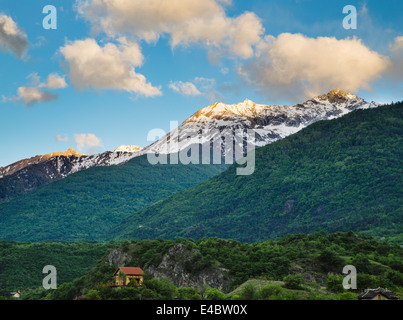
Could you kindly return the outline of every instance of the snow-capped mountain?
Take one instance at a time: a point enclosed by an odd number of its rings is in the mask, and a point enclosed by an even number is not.
[[[137,146],[131,145],[121,145],[123,146],[119,146],[116,150],[115,148],[114,152],[121,152],[134,153],[142,150],[142,148]]]
[[[42,156],[38,156],[28,159],[24,159],[6,167],[0,168],[0,200],[8,199],[33,190],[41,186],[64,178],[71,174],[97,166],[109,166],[122,164],[133,158],[135,154],[134,152],[109,152],[93,155],[85,155],[77,153],[74,149],[70,149],[63,153],[53,153]]]
[[[229,105],[221,103],[215,103],[198,111],[184,122],[179,127],[149,146],[143,149],[142,153],[173,153],[185,149],[194,144],[221,143],[223,136],[232,136],[241,134],[255,148],[263,146],[295,133],[300,130],[317,121],[337,118],[357,109],[375,108],[380,104],[373,102],[369,103],[364,100],[350,93],[346,93],[336,88],[327,94],[315,97],[303,103],[292,106],[282,105],[271,105],[257,104],[247,99],[240,103]],[[230,149],[222,143],[221,150],[223,154]],[[249,133],[244,132],[249,129]]]
[[[58,171],[62,176],[66,176],[70,170],[72,173],[94,166],[98,166],[102,165],[107,166],[120,164],[127,161],[131,158],[133,154],[141,150],[141,147],[133,146],[128,146],[122,145],[113,152],[107,152],[100,154],[87,156],[87,155],[79,153],[74,149],[71,148],[64,152],[55,152],[43,155],[39,155],[26,159],[20,160],[12,164],[5,167],[0,167],[0,178],[11,175],[31,165],[37,165],[48,161],[52,159],[56,159]],[[61,159],[67,158],[71,164],[69,171],[64,165],[63,166]]]
[[[40,186],[66,177],[71,174],[97,166],[105,166],[120,165],[136,157],[150,153],[168,154],[177,152],[186,149],[192,145],[218,145],[223,156],[229,151],[234,151],[228,145],[223,143],[223,137],[230,137],[231,144],[235,135],[241,135],[244,141],[247,140],[253,148],[261,147],[292,134],[304,128],[317,121],[340,117],[354,110],[372,108],[380,105],[374,102],[368,103],[363,99],[338,89],[332,91],[327,94],[315,97],[303,103],[292,106],[282,105],[271,105],[257,104],[247,99],[240,103],[229,105],[221,103],[215,103],[198,111],[176,128],[166,135],[143,149],[135,146],[120,146],[113,152],[107,152],[89,156],[77,153],[74,149],[70,149],[63,153],[53,153],[43,156],[38,156],[20,161],[0,169],[0,200],[10,197],[16,194],[32,190]],[[241,147],[244,152],[248,151],[244,143]],[[241,145],[242,140],[236,142]]]
[[[28,166],[42,163],[52,158],[60,156],[69,157],[71,156],[76,157],[85,156],[82,154],[71,148],[64,152],[56,152],[43,155],[39,155],[26,159],[21,160],[14,163],[5,167],[0,167],[0,178],[6,176],[11,175],[19,171]]]

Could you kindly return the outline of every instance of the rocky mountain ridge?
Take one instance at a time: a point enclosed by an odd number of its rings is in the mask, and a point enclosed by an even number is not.
[[[71,174],[97,166],[109,166],[122,164],[136,157],[151,153],[165,154],[174,153],[187,149],[194,145],[208,145],[217,149],[221,156],[233,155],[234,151],[233,140],[245,152],[267,145],[295,133],[317,121],[337,118],[357,109],[377,108],[380,104],[373,102],[368,102],[350,93],[346,93],[339,89],[335,89],[326,94],[315,97],[303,103],[292,106],[259,104],[247,99],[240,103],[229,105],[221,103],[215,103],[198,111],[186,120],[178,127],[160,139],[142,149],[136,146],[120,146],[113,152],[106,152],[94,155],[84,155],[70,149],[62,153],[53,153],[22,160],[5,167],[0,167],[0,201],[33,190],[38,187],[64,178]]]
[[[230,146],[222,144],[223,137],[233,137],[240,134],[240,144],[244,139],[254,148],[261,147],[295,133],[315,122],[322,120],[328,120],[340,117],[354,110],[373,108],[380,106],[375,102],[368,102],[350,93],[346,93],[339,89],[331,91],[327,94],[315,97],[303,103],[292,106],[282,105],[270,105],[258,104],[248,99],[240,103],[229,105],[221,103],[215,103],[198,111],[185,121],[176,129],[154,143],[143,149],[142,153],[171,153],[183,150],[195,144],[217,143],[221,145],[223,155],[232,150]]]

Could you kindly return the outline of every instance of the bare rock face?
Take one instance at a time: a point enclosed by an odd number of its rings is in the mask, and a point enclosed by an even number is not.
[[[117,248],[119,249],[115,249],[110,252],[107,258],[108,263],[111,265],[115,266],[116,268],[120,267],[124,267],[127,262],[131,260],[131,259],[130,255],[122,250],[123,249]]]
[[[145,271],[154,277],[161,279],[161,278],[166,277],[170,279],[176,287],[202,287],[205,285],[222,290],[228,290],[230,287],[230,283],[229,270],[214,265],[195,272],[189,271],[189,265],[192,261],[193,257],[197,254],[197,250],[190,249],[180,243],[170,248],[167,253],[163,257],[161,263],[157,266],[145,266]]]

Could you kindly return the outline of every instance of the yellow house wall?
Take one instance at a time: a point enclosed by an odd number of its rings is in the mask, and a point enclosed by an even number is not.
[[[122,277],[118,275],[116,275],[115,278],[115,285],[120,286],[124,285],[128,285],[132,279],[138,279],[138,282],[140,286],[143,282],[143,276],[130,276]],[[126,282],[124,284],[124,278],[126,278]]]

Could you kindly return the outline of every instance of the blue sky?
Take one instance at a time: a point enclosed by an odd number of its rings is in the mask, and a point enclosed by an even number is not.
[[[247,99],[266,104],[294,104],[337,87],[354,93],[370,101],[388,102],[402,100],[403,48],[403,23],[401,17],[403,6],[399,0],[378,1],[256,0],[188,0],[118,1],[114,8],[109,0],[82,0],[78,1],[56,0],[0,0],[0,109],[2,117],[0,128],[0,167],[23,158],[78,147],[84,153],[111,151],[123,144],[143,146],[148,144],[147,133],[156,127],[169,131],[170,121],[183,121],[199,109],[217,101],[233,104]],[[345,30],[341,24],[346,15],[342,13],[344,5],[354,5],[357,10],[357,30]],[[53,5],[57,10],[57,30],[46,30],[41,23],[46,15],[41,12],[46,5]],[[159,10],[146,6],[152,2],[161,5]]]

